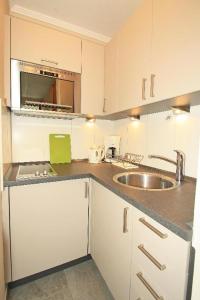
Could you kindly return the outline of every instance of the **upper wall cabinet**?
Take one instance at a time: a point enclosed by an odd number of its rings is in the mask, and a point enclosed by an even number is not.
[[[152,64],[151,73],[155,74],[154,85],[154,95],[156,101],[173,97],[195,91],[200,90],[200,55],[199,57],[200,50],[200,0],[161,0],[153,0],[153,22],[152,53]]]
[[[8,106],[10,106],[10,16],[6,15],[4,18],[4,92],[5,104]]]
[[[104,45],[97,44],[89,41],[83,40],[82,43],[82,65],[81,88],[81,113],[90,114],[100,115],[106,112],[106,106],[105,108],[106,103],[104,103]]]
[[[139,106],[139,101],[147,97],[148,84],[147,79],[149,73],[150,63],[150,56],[152,15],[152,0],[143,1],[137,8],[133,16],[130,17],[119,33],[118,58],[118,110],[120,111],[125,109],[129,109],[135,106]]]
[[[117,62],[118,56],[118,44],[119,46],[118,36],[116,36],[106,45],[105,50],[105,107],[106,113],[110,113],[115,112],[118,110],[118,66]]]
[[[78,38],[63,32],[58,31],[44,26],[20,19],[13,17],[11,20],[11,58],[20,60],[44,65],[58,68],[79,73],[81,73],[81,39]]]
[[[189,0],[142,0],[135,10],[133,14],[117,34],[118,40],[112,48],[113,39],[106,47],[106,53],[110,58],[110,60],[105,60],[106,80],[105,84],[106,88],[106,92],[105,97],[110,97],[111,108],[111,112],[119,111],[161,100],[200,90],[199,77],[200,79],[200,60],[199,56],[200,50],[200,21],[199,17],[200,7],[200,2],[197,0],[187,1]],[[111,62],[111,57],[115,58],[115,67]],[[114,74],[108,69],[112,66]],[[115,94],[112,92],[115,88]]]
[[[114,112],[132,108],[139,105],[141,101],[147,99],[147,90],[149,90],[149,84],[147,78],[150,72],[151,41],[152,27],[152,0],[144,1],[136,8],[134,13],[127,21],[121,29],[105,48],[105,97],[110,109],[109,112]]]

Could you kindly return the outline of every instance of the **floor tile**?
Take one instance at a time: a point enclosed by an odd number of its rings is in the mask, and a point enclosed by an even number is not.
[[[8,300],[114,300],[110,293],[96,266],[92,260],[90,260],[69,268],[63,271],[57,272],[34,281],[30,283],[25,284],[10,290],[8,296]]]
[[[36,282],[30,282],[32,283],[25,284],[15,288],[9,290],[8,296],[8,300],[41,300],[45,295],[43,291],[34,283]]]
[[[53,294],[60,291],[60,290],[64,288],[66,290],[68,286],[66,277],[63,270],[44,277],[39,279],[35,281],[35,283],[39,289],[43,291],[43,294],[45,294],[45,296],[51,296],[51,294]]]
[[[73,298],[73,300],[111,300],[113,299],[108,289],[97,268],[93,262],[94,261],[90,260],[74,267],[67,269],[64,271],[66,276],[69,288]]]

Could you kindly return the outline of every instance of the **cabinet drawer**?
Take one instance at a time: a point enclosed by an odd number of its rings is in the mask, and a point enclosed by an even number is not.
[[[143,254],[141,250],[137,249],[139,245],[143,245],[146,250],[162,264],[170,265],[172,269],[172,265],[177,266],[183,270],[183,260],[187,260],[189,258],[189,254],[190,242],[187,242],[149,217],[143,213],[136,209],[134,209],[133,227],[135,232],[133,241],[134,245],[134,249],[141,253],[146,260],[146,255]],[[158,235],[161,233],[162,237]]]
[[[187,283],[189,255],[190,251],[190,242],[185,241],[143,213],[134,208],[133,229],[134,227],[133,252],[133,270],[132,281],[137,273],[141,272],[148,275],[154,287],[160,287],[160,294],[165,295],[165,299],[169,299],[178,300],[185,299],[185,295]]]
[[[150,281],[150,284],[158,294],[169,300],[173,299],[174,300],[181,300],[185,299],[186,290],[187,284],[188,273],[187,272],[187,265],[184,271],[185,259],[182,260],[183,268],[179,268],[180,262],[171,265],[166,263],[166,269],[162,270],[162,271],[157,268],[152,264],[150,260],[143,255],[144,254],[135,248],[133,256],[133,271],[132,280],[137,287],[137,282],[141,281],[138,277],[135,280],[136,274],[141,272],[143,275],[143,277],[149,279],[146,281]],[[134,288],[133,291],[134,293]]]
[[[162,288],[154,279],[151,274],[146,271],[143,267],[137,267],[136,269],[135,267],[135,272],[133,275],[132,280],[134,283],[133,294],[132,292],[131,300],[171,300],[175,300],[175,298],[171,297],[172,298],[168,297],[166,293]],[[181,299],[180,297],[179,300]]]

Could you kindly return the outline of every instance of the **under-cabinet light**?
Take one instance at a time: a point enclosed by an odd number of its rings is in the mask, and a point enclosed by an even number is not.
[[[140,119],[140,115],[129,115],[129,119],[132,121],[139,121]]]
[[[179,115],[187,113],[191,112],[190,111],[190,106],[188,105],[184,105],[186,106],[172,106],[171,109],[174,115]]]
[[[90,124],[96,123],[95,122],[96,120],[94,116],[86,116],[86,122]]]

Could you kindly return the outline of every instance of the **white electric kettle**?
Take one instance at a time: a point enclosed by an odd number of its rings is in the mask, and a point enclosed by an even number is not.
[[[104,151],[104,147],[102,146],[94,146],[96,145],[92,146],[89,150],[89,155],[88,159],[90,163],[100,163],[104,157],[105,153]]]

